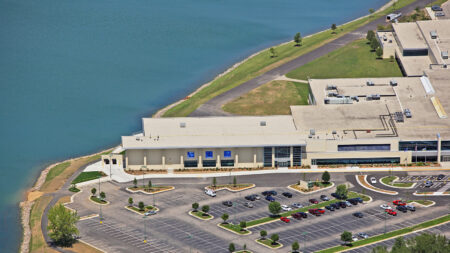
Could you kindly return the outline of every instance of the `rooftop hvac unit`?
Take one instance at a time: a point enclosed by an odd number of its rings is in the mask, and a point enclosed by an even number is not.
[[[395,121],[398,122],[404,122],[404,120],[403,113],[401,112],[395,112]]]
[[[442,59],[448,59],[448,51],[441,51],[441,55]]]
[[[185,122],[181,122],[180,124],[180,128],[185,128],[186,127],[186,123]]]
[[[370,100],[368,101],[373,100],[380,100],[381,96],[378,94],[371,94],[373,95],[368,95],[366,98],[366,100]]]
[[[326,89],[329,90],[333,90],[337,89],[337,86],[333,85],[327,85]]]
[[[334,130],[332,132],[333,135],[337,134],[337,132],[338,131]]]
[[[343,97],[332,97],[325,99],[325,104],[352,104],[353,102],[352,98],[351,97],[347,97],[341,96]]]
[[[310,129],[310,135],[313,136],[315,135],[315,129]]]
[[[397,86],[398,85],[397,81],[393,80],[391,80],[390,83],[391,86]]]
[[[374,86],[374,83],[371,81],[367,81],[366,84],[368,86]]]
[[[260,121],[260,126],[266,126],[266,121]]]
[[[328,97],[335,97],[339,95],[335,92],[329,92],[328,95]]]
[[[435,31],[430,31],[431,40],[432,39],[436,39],[437,37],[437,32]]]

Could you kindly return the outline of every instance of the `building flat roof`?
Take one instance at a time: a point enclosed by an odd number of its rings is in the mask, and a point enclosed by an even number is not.
[[[416,23],[412,22],[410,23],[393,23],[392,25],[396,35],[398,39],[398,41],[397,41],[403,49],[428,49],[428,47],[423,36]]]
[[[433,63],[442,64],[450,64],[449,59],[442,59],[441,54],[442,51],[446,52],[450,52],[450,20],[431,20],[427,21],[417,21],[418,26],[422,32],[431,52],[433,55],[436,62],[433,61]],[[437,39],[432,39],[430,35],[431,30],[437,32]]]

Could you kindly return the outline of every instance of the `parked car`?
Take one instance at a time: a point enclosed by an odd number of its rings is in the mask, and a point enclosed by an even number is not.
[[[433,182],[429,180],[427,182],[426,180],[425,187],[431,187],[433,184]]]
[[[294,213],[300,215],[302,219],[303,218],[307,218],[308,217],[307,213],[303,212],[296,212],[298,213]]]
[[[222,204],[228,207],[234,206],[232,205],[234,204],[230,201],[226,201],[222,202]]]
[[[270,191],[263,191],[261,194],[264,196],[266,196],[270,195]]]
[[[251,202],[247,202],[243,205],[249,208],[253,208],[254,206]]]
[[[371,177],[370,180],[372,184],[375,184],[377,181],[375,177]]]
[[[346,200],[351,203],[353,205],[357,205],[359,202],[357,199],[353,198],[351,199]]]
[[[385,212],[389,214],[390,215],[396,216],[397,214],[398,213],[391,209],[385,209]]]
[[[251,201],[255,201],[256,199],[257,198],[253,195],[252,195],[245,196],[245,199]]]
[[[445,175],[441,174],[437,176],[437,180],[443,180],[445,177]]]
[[[152,210],[147,212],[143,215],[147,216],[151,215],[155,215],[158,213],[154,210]]]
[[[352,241],[358,241],[359,240],[357,236],[352,236]]]
[[[314,199],[309,199],[309,202],[313,204],[317,204],[320,202],[318,200]]]
[[[216,195],[215,191],[214,191],[210,189],[205,189],[205,194],[209,195],[207,196],[215,197]]]
[[[273,196],[276,196],[277,194],[277,192],[273,190],[269,191],[269,194]]]
[[[287,192],[283,192],[282,195],[288,198],[292,198],[293,194],[292,196],[292,193]]]
[[[434,11],[443,11],[443,9],[438,5],[434,5],[430,8]]]
[[[394,200],[393,203],[394,205],[399,206],[405,206],[406,204],[407,203],[401,200]]]
[[[286,223],[289,223],[290,221],[290,219],[286,217],[281,217],[280,220]]]
[[[359,212],[355,212],[354,214],[353,212],[353,216],[360,218],[363,218],[364,217],[363,213]]]
[[[308,212],[317,216],[321,215],[321,214],[325,213],[325,210],[321,209],[309,209]]]
[[[363,232],[360,232],[356,234],[361,238],[366,239],[369,237],[367,233]]]
[[[412,116],[410,109],[406,108],[405,110],[404,108],[404,113],[406,117],[407,118],[411,118]]]
[[[348,201],[345,201],[346,206],[349,207],[353,205]]]
[[[299,213],[295,213],[291,215],[293,218],[298,219],[302,219],[303,218],[301,214]]]
[[[435,15],[437,17],[441,17],[445,16],[445,13],[443,12],[436,12]]]
[[[329,201],[330,199],[325,195],[321,195],[320,198],[322,201]]]
[[[416,210],[415,206],[411,205],[407,205],[405,206],[408,210],[413,211],[415,211]]]
[[[337,205],[338,203],[341,208],[346,208],[347,206],[345,202],[341,201],[342,202],[337,202]]]
[[[399,206],[396,207],[397,210],[402,212],[405,213],[406,213],[408,209],[404,206],[399,205]]]
[[[291,206],[294,208],[301,208],[304,206],[302,204],[298,203],[293,203]]]
[[[393,208],[386,204],[381,204],[380,207],[385,210],[390,209],[391,209]]]
[[[267,195],[265,199],[271,202],[275,201],[275,200],[271,195]]]
[[[330,211],[335,211],[335,208],[331,205],[327,205],[329,206],[325,206],[326,209]]]
[[[336,209],[340,209],[340,205],[337,203],[332,203],[331,206],[332,206]]]
[[[358,197],[354,198],[356,200],[360,203],[363,203],[364,202],[362,198]]]
[[[284,211],[291,211],[292,209],[292,208],[286,205],[281,205],[281,209]]]
[[[346,196],[344,195],[339,195],[335,193],[331,193],[331,196],[337,199],[346,199]]]

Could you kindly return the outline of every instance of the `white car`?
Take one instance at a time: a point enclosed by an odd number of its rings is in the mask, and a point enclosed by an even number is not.
[[[291,207],[298,208],[303,208],[303,205],[299,203],[295,203],[291,205],[293,206]]]
[[[357,235],[361,238],[366,239],[369,237],[367,233],[363,232],[359,232]]]
[[[293,208],[286,206],[288,205],[281,205],[281,209],[284,211],[291,211],[292,209]]]
[[[381,208],[385,210],[387,209],[391,209],[393,208],[385,204],[381,204],[383,205],[380,205],[380,209]]]
[[[358,241],[359,240],[357,236],[352,236],[352,241]]]
[[[375,184],[377,182],[375,177],[371,177],[371,179],[370,179],[372,184]]]
[[[209,195],[207,196],[215,197],[216,195],[216,194],[213,190],[209,189],[205,189],[205,194]]]

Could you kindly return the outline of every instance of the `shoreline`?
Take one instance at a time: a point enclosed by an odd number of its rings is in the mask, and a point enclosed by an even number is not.
[[[31,234],[30,217],[31,211],[36,199],[37,199],[44,195],[49,195],[53,193],[43,193],[39,191],[45,182],[45,180],[51,168],[59,164],[66,162],[85,158],[103,153],[113,149],[115,147],[102,150],[96,153],[68,159],[48,165],[45,169],[42,170],[32,187],[25,189],[22,195],[22,201],[19,202],[20,214],[20,218],[23,230],[21,244],[19,250],[21,252],[29,252],[29,248],[31,239]],[[234,64],[223,72],[219,74],[210,81],[200,86],[188,95],[190,97],[194,95],[204,88],[209,86],[212,82],[235,69],[248,60],[268,49],[267,47],[254,53],[240,61]],[[363,16],[362,16],[339,25],[340,26],[362,19],[384,10],[392,5],[397,0],[391,0],[379,8],[373,13]],[[158,110],[152,117],[159,118],[168,110],[184,101],[186,99],[180,99]],[[306,36],[304,38],[310,37],[322,32],[329,30],[329,28]],[[290,40],[273,46],[278,46],[293,42]],[[34,192],[35,194],[30,194]]]
[[[184,98],[182,98],[160,109],[152,115],[152,118],[161,118],[167,111],[181,103],[185,101],[187,97],[191,97],[210,85],[216,80],[232,71],[250,59],[269,49],[270,48],[265,48],[258,51],[246,57],[242,60],[225,69],[225,71],[218,74],[213,79],[208,82],[201,85],[188,95]],[[364,16],[359,17],[339,25],[337,26],[341,26],[370,16],[384,10],[392,5],[397,0],[389,0],[388,2],[379,8],[373,13],[368,14]],[[307,38],[318,34],[326,31],[331,29],[326,29],[308,35],[302,38]],[[271,46],[276,47],[284,45],[292,42],[294,40],[290,40]]]

